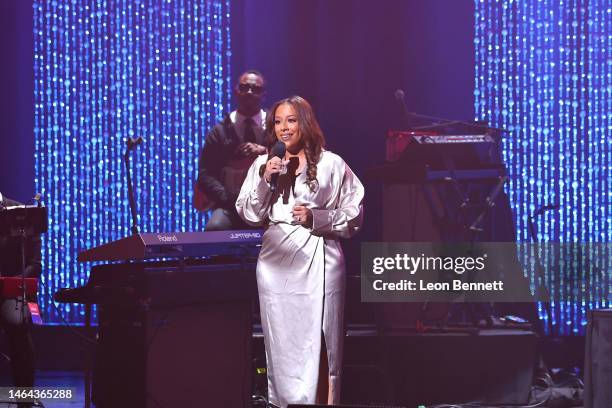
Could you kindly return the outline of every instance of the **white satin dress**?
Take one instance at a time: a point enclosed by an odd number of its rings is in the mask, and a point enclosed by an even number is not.
[[[277,193],[272,194],[269,185],[259,173],[260,166],[267,162],[267,155],[259,156],[250,168],[236,203],[237,211],[246,222],[253,225],[269,225],[264,234],[256,272],[267,362],[269,402],[283,408],[290,404],[315,404],[318,379],[322,334],[325,338],[331,383],[331,393],[334,405],[339,403],[344,330],[343,323],[345,288],[345,264],[339,238],[349,238],[361,228],[363,214],[362,205],[364,187],[341,157],[328,151],[323,151],[317,167],[318,188],[312,192],[306,182],[306,168],[296,177],[290,177],[290,173],[279,177]],[[291,211],[298,204],[307,206],[313,213],[313,229],[295,225]]]

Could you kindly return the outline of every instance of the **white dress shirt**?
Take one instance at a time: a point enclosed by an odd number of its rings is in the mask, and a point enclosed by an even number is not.
[[[256,139],[258,144],[265,145],[265,125],[266,113],[264,110],[260,110],[260,111],[251,117],[251,118],[255,124],[254,128]],[[234,125],[237,135],[243,143],[245,139],[245,122],[248,117],[242,114],[237,111],[232,111],[230,114],[230,119]]]

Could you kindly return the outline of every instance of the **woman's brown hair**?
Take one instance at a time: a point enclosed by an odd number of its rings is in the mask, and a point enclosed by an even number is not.
[[[275,133],[274,127],[274,120],[276,111],[279,106],[285,104],[289,104],[294,108],[296,112],[299,129],[307,163],[307,183],[311,191],[315,191],[318,185],[317,178],[317,167],[322,151],[325,146],[325,139],[310,104],[303,98],[299,96],[293,96],[280,100],[273,105],[266,119],[266,134],[268,146],[268,150],[271,152],[274,145],[278,140]],[[260,175],[263,175],[265,168],[265,164],[260,167]]]

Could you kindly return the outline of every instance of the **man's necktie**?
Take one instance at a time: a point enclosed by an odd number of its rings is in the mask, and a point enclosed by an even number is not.
[[[248,118],[244,121],[245,129],[244,134],[244,138],[245,142],[247,142],[256,143],[255,128],[254,130],[255,123],[253,119],[252,118]]]

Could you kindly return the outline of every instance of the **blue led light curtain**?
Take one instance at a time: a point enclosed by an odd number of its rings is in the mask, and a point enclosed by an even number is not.
[[[586,242],[611,243],[612,239],[612,120],[611,112],[612,90],[611,74],[612,22],[610,2],[605,0],[564,1],[554,0],[498,1],[492,0],[475,0],[475,110],[477,119],[488,120],[491,125],[510,130],[504,142],[504,157],[511,176],[507,191],[517,218],[517,233],[520,241],[529,241],[528,217],[544,205],[559,204],[558,210],[549,211],[536,219],[539,240],[567,243]],[[606,306],[606,302],[594,303],[578,301],[577,293],[584,289],[579,282],[574,291],[568,290],[564,301],[553,304],[553,320],[558,334],[581,333],[586,322],[586,308]],[[602,272],[607,276],[609,285],[610,273],[609,269]],[[604,279],[597,285],[606,285]],[[570,269],[560,272],[571,274]]]
[[[198,151],[205,134],[229,107],[231,84],[229,76],[231,55],[229,1],[196,0],[35,0],[34,5],[34,94],[36,186],[42,192],[49,210],[50,227],[43,244],[43,295],[52,294],[59,288],[86,284],[90,266],[78,264],[75,259],[80,250],[129,235],[130,220],[125,181],[125,170],[122,160],[126,138],[142,136],[145,142],[132,154],[132,166],[136,189],[141,231],[186,231],[203,229],[203,219],[192,210],[192,186],[196,176]],[[69,323],[82,322],[83,311],[81,307],[62,306],[60,311]],[[46,322],[60,322],[60,316],[52,307],[48,297],[44,297],[43,308]]]

